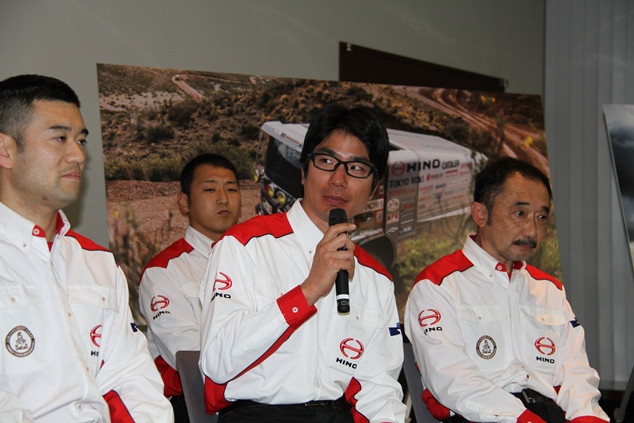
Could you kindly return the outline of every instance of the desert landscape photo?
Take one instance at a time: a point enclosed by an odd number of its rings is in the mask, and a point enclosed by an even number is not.
[[[242,192],[242,221],[256,215],[256,206],[262,202],[262,185],[254,179],[257,170],[265,166],[266,149],[262,129],[263,123],[306,124],[316,111],[331,103],[370,107],[389,129],[441,138],[489,159],[505,155],[527,160],[549,174],[541,98],[539,96],[467,91],[463,90],[285,78],[104,64],[97,65],[110,247],[127,276],[130,288],[130,301],[136,320],[143,321],[137,306],[137,285],[144,266],[156,254],[184,234],[188,222],[178,211],[176,204],[181,168],[189,159],[205,151],[222,154],[231,160],[237,168]],[[443,255],[462,247],[466,235],[473,230],[468,213],[456,213],[424,222],[418,232],[425,235],[408,239],[395,260],[388,267],[394,278],[398,304],[402,306],[415,276],[421,269]],[[555,222],[553,217],[548,237],[530,262],[561,279]]]

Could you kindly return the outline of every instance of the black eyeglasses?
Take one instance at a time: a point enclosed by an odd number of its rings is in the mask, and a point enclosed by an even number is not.
[[[313,163],[316,168],[328,172],[333,172],[341,165],[343,164],[346,174],[352,177],[360,179],[366,179],[378,170],[375,167],[368,163],[359,161],[342,161],[329,154],[323,153],[311,153],[307,156]]]

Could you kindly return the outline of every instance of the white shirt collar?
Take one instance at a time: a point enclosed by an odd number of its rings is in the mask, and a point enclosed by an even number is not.
[[[287,213],[287,217],[290,224],[306,257],[311,260],[314,255],[316,245],[322,240],[324,234],[311,220],[306,213],[301,204],[301,199],[298,199]]]
[[[36,224],[27,219],[0,202],[0,231],[5,235],[8,242],[12,243],[27,254],[34,240],[45,237],[45,234],[36,234],[36,232],[43,229],[38,227]],[[70,224],[64,213],[58,209],[58,218],[62,218],[63,226],[57,236],[64,236],[70,228]]]
[[[474,235],[469,235],[463,248],[464,255],[484,274],[490,274],[494,271],[500,271],[507,272],[512,269],[506,269],[506,267],[479,246],[473,239]],[[525,267],[526,263],[522,261],[520,269],[521,268]]]
[[[194,249],[199,251],[202,254],[208,257],[211,252],[211,245],[215,242],[200,232],[189,225],[186,230],[185,239]]]

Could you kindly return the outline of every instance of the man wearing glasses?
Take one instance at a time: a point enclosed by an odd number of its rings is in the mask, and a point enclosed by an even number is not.
[[[403,422],[405,414],[401,388],[397,379],[402,363],[402,343],[391,278],[384,268],[346,236],[356,228],[348,222],[328,225],[331,209],[342,208],[350,218],[362,211],[386,169],[389,145],[386,129],[369,109],[331,106],[319,112],[309,127],[301,154],[304,197],[286,213],[258,217],[231,228],[216,244],[202,282],[201,369],[205,376],[205,399],[208,412],[220,411],[220,422]],[[334,283],[341,270],[349,273],[350,313],[338,314]],[[348,404],[342,411],[336,401],[342,397]]]

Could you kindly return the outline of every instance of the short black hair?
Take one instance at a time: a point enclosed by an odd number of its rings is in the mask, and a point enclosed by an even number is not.
[[[304,141],[300,159],[305,173],[307,172],[308,162],[308,155],[321,143],[334,133],[339,131],[356,137],[363,142],[367,149],[370,161],[377,171],[374,175],[373,187],[377,185],[385,173],[389,151],[389,140],[387,132],[381,121],[371,109],[364,107],[348,108],[339,104],[333,104],[319,110],[309,125]]]
[[[528,179],[542,182],[546,188],[549,196],[549,201],[552,201],[552,191],[548,177],[543,172],[533,165],[527,162],[510,157],[504,157],[489,162],[476,176],[475,182],[474,201],[485,205],[487,209],[490,218],[494,202],[496,197],[502,190],[507,179],[513,175],[518,174]]]
[[[185,165],[181,173],[181,191],[185,194],[189,196],[195,170],[202,165],[209,165],[214,167],[227,169],[233,172],[237,182],[239,183],[237,172],[233,164],[225,157],[217,154],[209,153],[204,153],[193,158]]]
[[[19,75],[8,78],[0,82],[0,132],[7,134],[16,140],[18,151],[23,151],[24,147],[23,133],[33,114],[33,102],[38,101],[58,101],[73,104],[80,108],[80,102],[76,94],[69,85],[55,78],[46,76],[30,74],[26,75]]]

